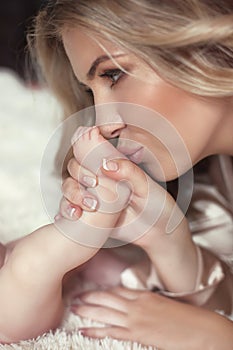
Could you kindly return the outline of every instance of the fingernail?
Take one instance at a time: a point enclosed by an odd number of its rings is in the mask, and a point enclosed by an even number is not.
[[[96,179],[88,176],[84,176],[83,179],[84,183],[89,187],[95,187],[96,185]]]
[[[55,221],[59,220],[62,216],[60,215],[62,214],[57,214],[56,216],[55,214],[54,221]]]
[[[73,206],[68,206],[66,212],[67,210],[67,214],[72,218],[74,215],[76,208],[72,207]]]
[[[117,171],[118,169],[118,164],[115,162],[111,160],[108,160],[104,158],[102,162],[103,168],[108,171]]]
[[[85,197],[83,200],[83,203],[84,205],[92,210],[95,210],[97,206],[97,200],[93,198],[89,197]]]
[[[86,332],[85,333],[85,329],[79,328],[78,331],[82,336],[85,336]]]
[[[77,308],[76,305],[71,305],[70,308],[70,312],[75,313]]]

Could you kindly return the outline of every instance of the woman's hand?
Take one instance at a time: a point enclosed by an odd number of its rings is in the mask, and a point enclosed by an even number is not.
[[[64,195],[60,203],[60,211],[58,216],[62,216],[70,220],[77,220],[82,214],[82,210],[91,211],[95,211],[98,203],[98,199],[89,192],[88,193],[88,188],[94,188],[98,183],[98,179],[95,174],[80,165],[77,160],[73,156],[68,163],[67,168],[70,176],[66,178],[63,182],[62,189]]]
[[[213,349],[230,350],[233,342],[233,323],[221,316],[213,312],[169,299],[152,292],[139,291],[122,288],[115,288],[108,291],[97,291],[87,292],[78,297],[84,304],[72,306],[72,311],[82,317],[88,318],[109,325],[106,327],[94,327],[82,328],[81,331],[84,336],[98,338],[110,337],[122,340],[127,340],[136,341],[147,346],[152,345],[165,350],[188,350]]]
[[[141,169],[129,160],[123,159],[119,159],[112,161],[108,161],[101,169],[103,174],[117,181],[126,181],[130,183],[132,193],[128,205],[123,209],[116,228],[112,230],[112,237],[128,242],[132,242],[142,247],[147,253],[152,263],[161,277],[161,281],[166,289],[173,292],[188,292],[193,291],[196,283],[197,273],[197,258],[196,247],[192,241],[187,221],[171,196],[158,184],[154,181]],[[98,184],[98,179],[86,169],[85,169],[73,158],[67,167],[72,177],[64,181],[63,189],[65,200],[62,201],[61,208],[62,216],[67,212],[67,203],[71,202],[72,206],[68,203],[68,212],[76,211],[78,218],[82,210],[86,210],[84,204],[86,202],[84,198],[88,196],[88,188],[87,184],[92,182],[86,180],[87,176],[93,178],[93,185]],[[176,213],[175,217],[178,223],[170,234],[167,234],[167,226],[173,212]],[[93,198],[91,202],[99,200]]]
[[[105,163],[101,170],[104,175],[117,181],[126,181],[130,184],[132,193],[127,206],[123,209],[116,228],[113,233],[114,237],[143,246],[144,245],[150,246],[151,242],[150,232],[153,231],[153,237],[155,233],[155,223],[157,235],[165,236],[168,222],[174,209],[177,208],[177,219],[182,220],[183,215],[176,205],[174,200],[159,184],[154,181],[141,169],[129,160],[123,159],[117,159],[117,160]],[[98,199],[91,193],[87,190],[98,185],[98,177],[80,165],[76,159],[72,158],[68,164],[68,170],[71,176],[66,179],[63,184],[63,192],[64,196],[61,202],[60,209],[60,214],[65,217],[71,220],[76,220],[81,216],[82,210],[94,211],[98,206]],[[115,166],[116,170],[110,170]]]

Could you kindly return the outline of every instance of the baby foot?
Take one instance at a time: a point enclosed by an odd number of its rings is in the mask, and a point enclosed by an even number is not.
[[[79,127],[72,139],[74,154],[81,165],[98,175],[98,186],[93,189],[89,189],[89,192],[94,193],[99,200],[99,211],[110,213],[122,210],[129,197],[129,187],[122,183],[116,183],[114,180],[110,179],[103,175],[100,169],[103,164],[103,159],[107,160],[119,158],[127,158],[122,154],[110,143],[101,135],[98,127]]]
[[[98,200],[99,205],[96,212],[84,212],[79,220],[75,222],[69,221],[63,218],[57,221],[56,224],[62,231],[66,235],[80,243],[97,246],[99,247],[103,244],[103,240],[106,240],[115,226],[120,215],[125,206],[128,202],[131,192],[129,187],[126,183],[120,182],[119,183],[105,176],[101,173],[101,169],[104,157],[107,160],[119,158],[126,158],[120,152],[101,135],[99,129],[96,127],[80,127],[75,133],[72,139],[73,149],[75,156],[81,165],[94,173],[98,174],[98,186],[87,190],[95,195]]]
[[[102,165],[103,159],[109,160],[112,159],[122,158],[126,159],[126,157],[121,153],[109,142],[100,134],[99,128],[95,126],[96,127],[79,127],[75,133],[72,139],[73,149],[74,154],[79,163],[84,167],[88,168],[91,172],[97,173],[99,169]]]

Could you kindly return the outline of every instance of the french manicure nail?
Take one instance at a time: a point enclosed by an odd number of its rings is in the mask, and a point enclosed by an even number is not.
[[[84,205],[92,210],[95,210],[97,206],[97,200],[93,198],[89,197],[85,197],[83,200],[83,203]]]
[[[118,169],[118,164],[115,162],[111,160],[108,160],[104,158],[102,162],[103,168],[108,171],[117,171]]]
[[[71,305],[73,306],[70,306],[70,312],[76,314],[77,308],[75,305]]]
[[[85,329],[79,328],[78,330],[81,335],[84,336],[85,336],[85,332],[86,334]]]
[[[96,179],[88,176],[84,176],[83,179],[84,183],[89,187],[93,187],[92,188],[96,186]]]
[[[62,217],[60,213],[56,215],[55,214],[54,220],[56,221],[60,219]]]
[[[75,212],[76,208],[72,207],[73,206],[68,206],[67,210],[67,214],[72,218]]]

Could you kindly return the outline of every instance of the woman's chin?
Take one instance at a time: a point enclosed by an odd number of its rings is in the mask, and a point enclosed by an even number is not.
[[[163,166],[159,166],[159,167],[154,164],[151,164],[141,163],[140,166],[141,169],[146,173],[155,181],[164,183],[170,181],[177,179],[179,176],[183,175],[183,174],[185,171],[179,174],[178,174],[177,170],[174,166],[168,167],[167,166],[165,170],[161,167]]]

